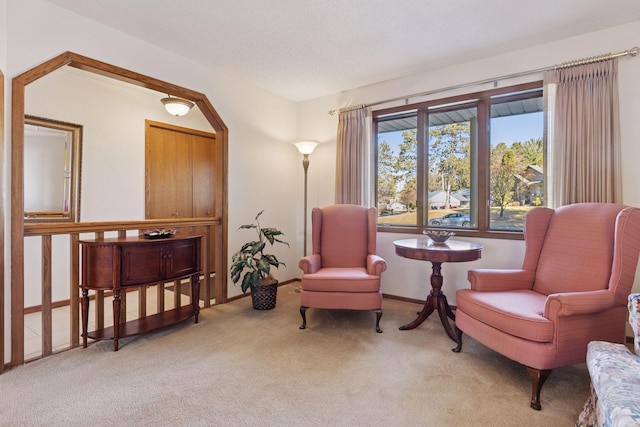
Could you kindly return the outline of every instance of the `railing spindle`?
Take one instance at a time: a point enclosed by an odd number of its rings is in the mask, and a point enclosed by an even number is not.
[[[42,309],[41,313],[42,331],[42,357],[52,355],[52,266],[52,238],[49,234],[41,237],[42,257],[42,301],[41,305]]]

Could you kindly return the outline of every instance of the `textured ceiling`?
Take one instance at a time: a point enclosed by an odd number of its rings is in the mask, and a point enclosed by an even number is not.
[[[311,99],[387,80],[527,47],[640,20],[640,0],[530,0],[526,2],[508,0],[168,0],[46,0],[52,3],[221,71],[295,101]]]

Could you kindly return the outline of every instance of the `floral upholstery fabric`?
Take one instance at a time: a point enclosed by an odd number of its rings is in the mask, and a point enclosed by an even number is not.
[[[639,333],[640,329],[640,294],[632,294],[628,296],[629,318],[629,322],[633,330],[634,334],[634,348],[636,355],[640,356],[640,337]]]
[[[592,392],[576,425],[581,426],[640,426],[640,338],[638,334],[640,323],[640,294],[632,294],[628,296],[629,316],[629,321],[634,332],[634,346],[636,354],[630,351],[625,345],[599,341],[589,342],[586,361],[591,379]]]

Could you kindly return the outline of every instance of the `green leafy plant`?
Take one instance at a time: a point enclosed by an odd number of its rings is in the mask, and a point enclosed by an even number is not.
[[[286,241],[281,240],[276,236],[284,236],[282,232],[274,228],[262,228],[259,222],[259,218],[265,210],[258,212],[255,218],[255,224],[248,224],[240,226],[238,230],[243,229],[255,229],[258,236],[258,240],[243,244],[242,248],[233,255],[231,269],[231,278],[235,285],[242,278],[241,288],[244,293],[251,287],[257,287],[261,285],[275,282],[275,279],[270,275],[271,267],[277,268],[281,265],[286,265],[281,262],[273,255],[264,253],[267,242],[273,246],[276,242],[289,245]]]

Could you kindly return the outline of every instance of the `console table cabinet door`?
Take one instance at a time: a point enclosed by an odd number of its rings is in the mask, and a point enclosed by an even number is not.
[[[167,250],[167,245],[144,245],[138,246],[130,245],[122,246],[122,270],[121,275],[122,281],[121,286],[128,286],[156,282],[165,279],[165,269]]]
[[[180,277],[192,274],[200,270],[200,257],[198,245],[199,241],[193,240],[175,241],[166,252],[166,277],[169,278]],[[195,259],[199,262],[194,263]]]
[[[162,281],[186,276],[199,271],[199,262],[194,264],[194,260],[199,260],[199,253],[195,239],[173,241],[169,243],[160,245],[127,245],[122,247],[122,281],[121,286],[129,286]]]
[[[106,245],[97,245],[83,246],[82,251],[82,286],[87,288],[99,290],[104,289],[113,289],[118,286],[120,279],[119,275],[121,258],[120,253],[120,247],[108,244]]]

